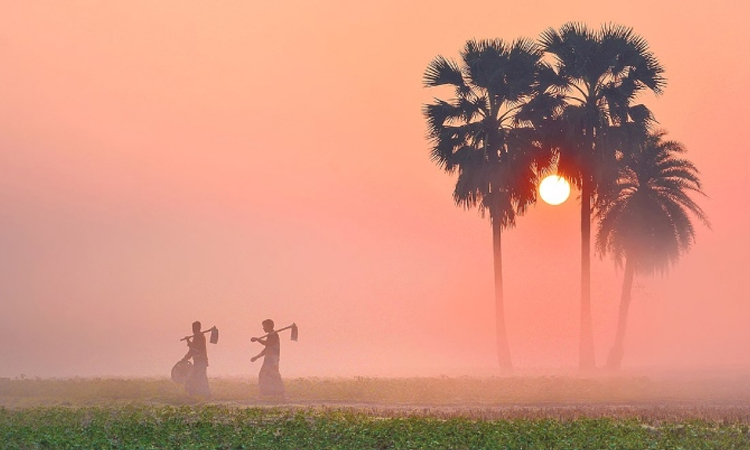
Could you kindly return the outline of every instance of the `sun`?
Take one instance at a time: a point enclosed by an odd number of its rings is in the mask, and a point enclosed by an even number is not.
[[[570,193],[570,184],[564,179],[557,175],[550,175],[543,179],[539,186],[539,192],[542,199],[547,203],[551,205],[559,205],[566,201]]]

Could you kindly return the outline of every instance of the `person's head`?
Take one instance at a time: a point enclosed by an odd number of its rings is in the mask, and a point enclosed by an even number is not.
[[[264,331],[268,333],[269,332],[273,331],[274,327],[274,323],[273,320],[269,319],[267,319],[263,321],[262,324]]]
[[[199,321],[195,321],[194,323],[193,321],[192,328],[193,332],[197,334],[198,333],[201,331],[201,322]]]

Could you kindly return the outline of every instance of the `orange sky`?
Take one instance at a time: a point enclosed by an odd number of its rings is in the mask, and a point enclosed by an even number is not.
[[[261,333],[260,321],[270,316],[280,327],[295,321],[300,327],[300,342],[282,341],[282,375],[489,374],[495,363],[491,239],[488,221],[452,205],[452,179],[430,162],[421,107],[436,94],[421,86],[424,67],[438,54],[455,57],[467,39],[532,37],[572,19],[597,27],[609,20],[636,28],[666,68],[668,85],[663,96],[643,98],[672,138],[683,142],[702,175],[709,198],[701,200],[714,230],[698,229],[698,243],[667,278],[636,280],[624,366],[635,367],[750,366],[750,302],[745,284],[750,274],[750,214],[746,197],[750,131],[741,121],[747,101],[750,2],[720,0],[689,7],[679,1],[633,1],[625,11],[620,4],[593,1],[518,3],[479,1],[468,6],[452,2],[244,1],[0,2],[0,266],[0,376],[165,376],[186,349],[179,341],[196,318],[221,330],[220,344],[210,347],[211,375],[256,375],[259,365],[248,362],[260,349],[248,339]],[[567,368],[577,365],[580,247],[577,199],[559,207],[539,204],[503,237],[509,340],[518,370]],[[595,260],[592,290],[597,363],[602,364],[613,339],[621,275],[609,260]]]

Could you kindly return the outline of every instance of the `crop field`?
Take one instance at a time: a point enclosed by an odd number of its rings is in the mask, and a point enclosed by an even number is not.
[[[691,379],[653,379],[646,377],[589,377],[408,378],[398,379],[364,378],[302,378],[285,380],[288,399],[282,402],[266,402],[258,398],[257,384],[251,379],[211,379],[212,399],[200,399],[187,397],[181,386],[167,379],[0,379],[0,449],[447,449],[750,449],[750,378],[743,376],[730,377]]]

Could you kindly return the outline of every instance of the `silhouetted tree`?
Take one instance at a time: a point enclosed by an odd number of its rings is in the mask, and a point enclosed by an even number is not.
[[[594,369],[595,365],[591,310],[590,277],[590,225],[593,203],[605,172],[613,166],[615,148],[607,137],[610,127],[636,123],[644,129],[653,116],[645,106],[631,104],[637,94],[647,89],[659,94],[665,84],[662,67],[648,48],[648,43],[630,28],[616,25],[606,25],[597,30],[591,30],[579,23],[567,23],[558,30],[550,28],[541,34],[540,43],[545,52],[553,57],[553,71],[544,71],[544,85],[557,93],[564,102],[557,118],[552,138],[559,154],[558,173],[581,190],[581,297],[579,365],[582,370]]]
[[[638,275],[652,275],[657,272],[666,273],[684,252],[688,251],[695,238],[695,230],[690,217],[691,213],[708,227],[708,221],[702,209],[689,197],[689,193],[703,194],[697,168],[689,161],[679,156],[686,151],[679,142],[663,140],[664,131],[647,134],[630,152],[617,152],[618,176],[616,182],[606,188],[602,188],[598,197],[597,212],[599,227],[596,238],[596,250],[602,255],[611,254],[619,267],[624,266],[624,272],[615,342],[608,356],[606,367],[610,369],[619,369],[623,358],[623,346],[634,277]]]
[[[530,123],[545,110],[540,102],[528,104],[535,96],[538,72],[542,68],[541,53],[532,41],[522,39],[509,43],[499,40],[467,41],[462,51],[460,64],[439,55],[428,65],[424,77],[425,87],[449,86],[453,88],[453,97],[448,100],[435,99],[433,103],[424,106],[424,112],[432,145],[431,158],[447,173],[459,173],[453,195],[457,204],[467,208],[477,207],[483,215],[488,212],[492,226],[495,288],[497,353],[500,368],[512,371],[512,362],[507,337],[504,312],[501,239],[502,230],[515,224],[517,214],[522,214],[526,207],[536,199],[536,175],[535,168],[549,163],[535,139],[535,131]]]

